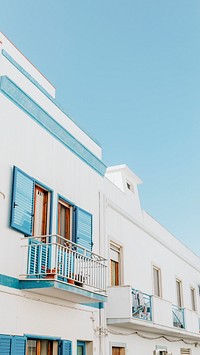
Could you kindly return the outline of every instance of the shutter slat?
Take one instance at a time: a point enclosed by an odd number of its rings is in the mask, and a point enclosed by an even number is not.
[[[11,217],[11,227],[16,229],[22,233],[28,235],[32,235],[32,226],[34,194],[34,181],[32,178],[16,167],[14,167],[13,178],[13,192],[12,196]]]
[[[64,340],[62,341],[61,342],[61,354],[59,355],[72,355],[72,342],[68,340]]]
[[[26,338],[22,336],[16,336],[12,337],[11,354],[12,355],[25,355],[26,345]]]
[[[76,210],[76,243],[85,248],[89,250],[92,250],[92,244],[93,246],[92,237],[92,215],[86,211],[83,210],[77,207]]]
[[[11,349],[11,338],[8,336],[6,336],[0,335],[0,354],[3,355],[10,355]]]

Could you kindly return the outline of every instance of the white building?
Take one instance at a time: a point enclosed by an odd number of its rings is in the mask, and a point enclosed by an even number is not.
[[[0,355],[79,355],[168,354],[200,354],[199,316],[200,310],[198,286],[200,282],[200,259],[141,209],[137,188],[141,181],[126,165],[107,168],[103,162],[101,145],[71,120],[55,99],[55,88],[16,48],[4,35],[0,33],[0,117],[1,121],[0,196],[0,303],[1,307],[0,328]]]

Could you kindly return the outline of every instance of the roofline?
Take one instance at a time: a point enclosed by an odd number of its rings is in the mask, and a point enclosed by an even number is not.
[[[2,34],[16,49],[33,67],[41,74],[46,81],[48,81],[49,84],[55,89],[56,89],[55,87],[46,77],[31,61],[21,52],[9,38],[5,35],[4,34],[3,32],[0,32],[0,36]],[[4,44],[2,43],[4,42],[0,41],[1,44]]]

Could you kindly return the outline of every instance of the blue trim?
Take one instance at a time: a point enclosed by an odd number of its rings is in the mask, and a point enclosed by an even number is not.
[[[12,288],[19,289],[20,287],[19,280],[16,278],[6,275],[0,274],[0,285]]]
[[[20,288],[21,289],[27,289],[25,290],[48,288],[53,288],[62,290],[87,297],[91,299],[95,299],[95,301],[104,302],[107,300],[107,297],[85,290],[82,289],[77,287],[77,288],[69,284],[65,284],[58,281],[42,280],[19,280]]]
[[[104,304],[100,302],[98,303],[81,303],[81,305],[94,308],[99,309],[104,309]]]
[[[29,80],[40,90],[43,94],[57,106],[69,119],[73,122],[86,134],[101,148],[101,144],[85,130],[84,129],[80,127],[80,125],[75,122],[74,119],[72,119],[63,107],[58,103],[56,99],[47,92],[31,75],[21,66],[3,49],[2,52],[3,56],[14,66]]]
[[[83,341],[77,341],[77,355],[78,355],[78,346],[80,346],[81,347],[83,351],[83,355],[86,355],[86,343]]]
[[[61,340],[61,337],[59,337],[45,336],[30,334],[24,334],[24,336],[28,339],[43,340],[50,340],[57,341]]]
[[[35,280],[19,280],[16,278],[9,276],[1,274],[0,275],[0,285],[12,288],[19,289],[26,289],[51,288],[53,287],[67,291],[77,294],[89,297],[89,298],[94,299],[94,298],[99,300],[99,302],[103,302],[107,301],[107,297],[105,296],[95,294],[92,292],[85,290],[80,289],[68,284],[64,284],[59,282],[60,281],[39,280],[33,281]],[[92,303],[87,303],[89,304],[84,303],[83,305],[87,305],[95,308],[99,308],[98,307],[97,305],[102,304],[97,302],[92,305]]]
[[[53,100],[54,99],[34,78],[21,66],[3,49],[2,50],[2,55],[14,66],[28,79],[46,96],[51,100]]]
[[[1,81],[0,91],[6,95],[10,99],[21,109],[33,119],[56,139],[69,149],[83,161],[102,176],[104,176],[106,169],[105,164],[99,159],[81,143],[74,137],[64,128],[40,106],[30,97],[11,80],[6,76],[2,76]]]

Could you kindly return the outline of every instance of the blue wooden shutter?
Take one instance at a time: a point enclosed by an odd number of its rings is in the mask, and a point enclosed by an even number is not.
[[[92,251],[93,244],[92,237],[92,215],[86,211],[78,207],[76,207],[76,243],[85,248],[91,251]]]
[[[38,274],[40,275],[35,275],[35,277],[42,277],[42,273],[44,277],[47,272],[49,261],[49,245],[45,243],[31,238],[29,241],[29,258],[28,269],[27,273],[30,274]]]
[[[3,355],[10,355],[11,353],[11,337],[9,336],[0,335],[0,354]]]
[[[28,235],[32,235],[33,212],[34,204],[34,181],[32,178],[16,167],[14,167],[13,182],[12,207],[11,205],[11,227],[16,229],[22,233]]]
[[[13,336],[12,339],[11,351],[11,355],[25,355],[26,349],[26,338],[22,336]]]
[[[62,340],[60,346],[60,351],[59,355],[72,355],[72,342],[68,340]]]

